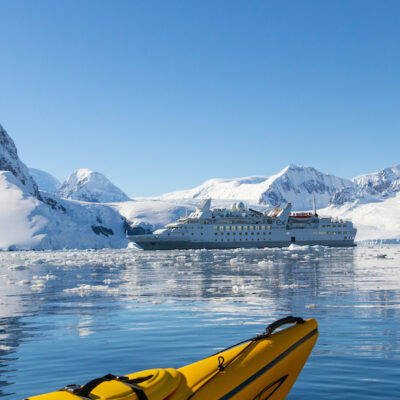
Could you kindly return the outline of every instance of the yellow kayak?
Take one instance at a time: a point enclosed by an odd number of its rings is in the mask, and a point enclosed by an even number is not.
[[[266,332],[222,351],[212,356],[181,368],[153,369],[134,373],[124,376],[107,375],[93,380],[84,385],[70,385],[51,393],[31,397],[25,400],[190,400],[229,400],[271,400],[284,399],[287,395],[304,365],[316,342],[318,335],[318,325],[314,319],[305,320],[289,316],[273,323],[266,328]],[[274,331],[285,324],[296,324],[278,331]]]

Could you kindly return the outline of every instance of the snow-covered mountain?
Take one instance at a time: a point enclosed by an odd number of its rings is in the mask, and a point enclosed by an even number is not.
[[[337,206],[341,206],[347,203],[365,203],[381,201],[394,196],[400,191],[400,165],[396,165],[392,167],[383,169],[375,173],[365,174],[352,179],[353,185],[345,188],[335,193],[331,200],[331,205]]]
[[[33,168],[29,168],[29,172],[33,179],[34,179],[38,186],[39,190],[51,193],[56,193],[61,184],[61,182],[56,178],[50,174],[44,171]]]
[[[42,192],[40,200],[27,191],[26,187],[9,171],[0,171],[0,249],[33,249],[96,248],[110,247],[115,248],[126,247],[128,243],[125,237],[124,225],[125,221],[117,211],[105,205],[82,203],[61,199],[54,195]]]
[[[53,194],[44,191],[40,192],[36,183],[29,173],[28,168],[20,161],[15,144],[0,125],[0,249],[33,249],[94,248],[101,248],[108,247],[115,248],[126,247],[128,243],[126,236],[126,228],[130,226],[128,221],[116,210],[104,204],[86,203],[63,199]]]
[[[38,187],[36,183],[30,174],[28,169],[24,163],[20,161],[18,156],[17,149],[14,142],[1,125],[0,126],[0,171],[8,171],[12,173],[18,181],[22,183],[27,191],[31,194],[38,198],[40,198]]]
[[[312,198],[315,197],[318,206],[323,208],[327,206],[332,196],[338,191],[353,185],[350,180],[341,178],[328,174],[322,173],[311,167],[306,167],[289,165],[277,174],[270,177],[262,176],[257,176],[233,179],[212,179],[205,182],[201,185],[192,189],[174,192],[163,195],[160,199],[167,200],[190,199],[203,199],[207,198],[220,199],[243,200],[252,204],[257,204],[269,207],[292,202],[294,210],[304,210],[312,208]]]
[[[25,165],[20,161],[14,142],[0,125],[0,249],[26,249],[101,248],[105,247],[120,248],[129,245],[125,234],[148,233],[173,221],[191,211],[205,198],[213,198],[213,207],[227,207],[234,201],[241,200],[260,210],[291,201],[297,211],[311,209],[312,197],[316,198],[319,214],[353,219],[358,229],[357,240],[400,239],[400,219],[397,212],[400,207],[400,165],[349,180],[322,173],[313,168],[290,165],[274,176],[257,176],[234,179],[212,179],[195,188],[167,194],[154,198],[132,200],[101,174],[80,168],[58,189],[57,194],[53,193],[58,182],[47,173],[32,169],[32,174],[38,179],[41,191]]]
[[[84,168],[80,168],[71,175],[59,188],[57,192],[57,195],[64,198],[89,202],[101,203],[120,202],[131,200],[125,193],[113,184],[102,174],[98,172],[94,172]]]

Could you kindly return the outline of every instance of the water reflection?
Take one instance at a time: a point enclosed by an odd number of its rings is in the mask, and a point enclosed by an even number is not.
[[[397,258],[400,254],[400,246],[391,246],[385,249],[388,258],[376,258],[382,248],[349,248],[299,247],[292,249],[265,249],[169,251],[146,252],[133,250],[30,252],[0,253],[0,397],[19,398],[32,393],[33,384],[40,388],[45,382],[50,389],[69,382],[67,378],[74,380],[79,376],[92,378],[97,367],[99,375],[109,371],[103,366],[115,363],[113,370],[121,368],[121,372],[158,365],[165,361],[165,366],[178,365],[205,355],[205,350],[228,344],[261,330],[265,324],[276,318],[289,314],[318,318],[321,334],[314,353],[307,366],[314,373],[297,385],[299,395],[307,390],[304,385],[321,385],[320,360],[329,357],[339,363],[350,356],[393,359],[399,359],[399,286]],[[127,347],[131,352],[134,347],[143,358],[139,363],[125,358]],[[363,379],[373,378],[372,370],[366,370]],[[154,349],[154,353],[144,352],[146,346]],[[21,382],[28,371],[30,377]],[[77,374],[76,365],[81,369]]]

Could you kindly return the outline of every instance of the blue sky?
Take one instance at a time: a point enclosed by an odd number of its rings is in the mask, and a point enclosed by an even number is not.
[[[86,167],[103,173],[130,196],[148,196],[192,187],[212,177],[229,178],[252,175],[272,175],[290,163],[309,166],[343,177],[351,177],[400,163],[400,1],[394,1],[157,1],[76,1],[10,0],[0,2],[0,84],[0,122],[16,142],[21,159],[29,166],[47,171],[62,180],[79,167]]]

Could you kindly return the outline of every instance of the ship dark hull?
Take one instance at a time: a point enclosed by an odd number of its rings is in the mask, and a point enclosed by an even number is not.
[[[156,240],[135,240],[134,235],[129,238],[145,250],[163,250],[186,249],[224,249],[247,248],[285,247],[289,247],[292,243],[289,241],[272,241],[226,242],[206,242],[184,241],[173,240],[169,241],[163,240],[162,241]],[[306,240],[308,241],[296,241],[295,245],[311,245],[309,246],[318,245],[336,247],[355,247],[356,245],[353,240],[316,240],[312,241]]]

